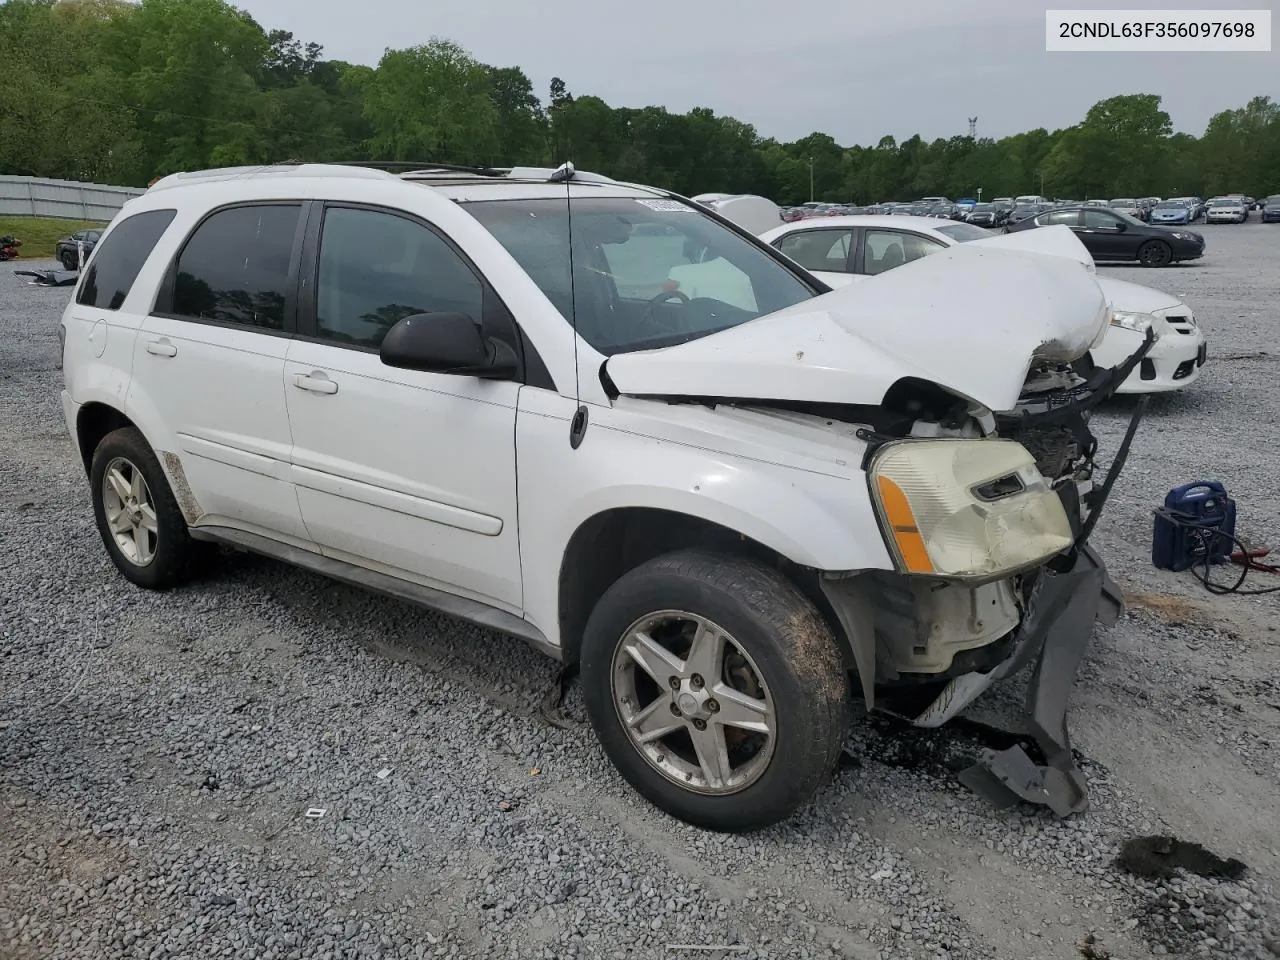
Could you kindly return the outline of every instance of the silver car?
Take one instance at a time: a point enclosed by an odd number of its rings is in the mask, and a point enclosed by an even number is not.
[[[1210,200],[1207,207],[1206,220],[1210,223],[1219,223],[1223,222],[1236,223],[1244,223],[1248,217],[1248,208],[1244,200],[1238,197],[1223,197]]]

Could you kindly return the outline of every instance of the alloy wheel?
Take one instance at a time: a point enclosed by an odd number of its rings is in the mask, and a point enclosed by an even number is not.
[[[758,779],[769,766],[776,738],[776,713],[773,699],[755,662],[730,634],[706,618],[685,611],[668,610],[648,615],[630,626],[615,648],[611,673],[613,702],[631,743],[656,771],[685,789],[710,796],[740,792]]]

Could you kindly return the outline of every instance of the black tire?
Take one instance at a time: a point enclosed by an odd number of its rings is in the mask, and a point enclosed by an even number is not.
[[[62,264],[66,270],[71,271],[77,270],[77,264],[75,255],[69,252],[64,252],[60,257]]]
[[[784,820],[813,795],[831,775],[847,735],[850,721],[847,674],[832,630],[809,600],[784,576],[749,559],[697,550],[682,550],[658,557],[625,574],[607,590],[589,617],[582,644],[581,669],[584,699],[594,730],[615,767],[638,792],[663,811],[697,826],[728,832],[754,830]],[[773,700],[775,723],[772,750],[757,777],[734,793],[702,794],[661,773],[633,742],[624,725],[614,693],[614,656],[632,626],[650,614],[670,610],[686,611],[718,624],[750,659]]]
[[[1162,240],[1149,240],[1138,249],[1138,260],[1143,267],[1164,267],[1173,262],[1172,250],[1169,244]]]
[[[94,452],[90,472],[91,494],[96,522],[109,556],[123,575],[134,584],[148,589],[163,590],[179,585],[187,579],[196,551],[183,516],[155,454],[136,427],[116,429],[101,440]],[[145,482],[155,519],[153,554],[147,562],[139,563],[127,556],[109,526],[104,485],[109,466],[122,461],[137,470]]]

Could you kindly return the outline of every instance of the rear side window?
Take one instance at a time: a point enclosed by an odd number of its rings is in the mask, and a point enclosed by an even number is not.
[[[280,331],[284,329],[286,293],[301,206],[297,203],[232,207],[214,213],[197,227],[177,258],[171,313],[178,316]]]
[[[105,241],[97,245],[85,276],[76,295],[76,302],[81,305],[109,310],[117,310],[124,302],[138,274],[162,235],[177,214],[172,208],[139,213],[122,220],[110,233]]]

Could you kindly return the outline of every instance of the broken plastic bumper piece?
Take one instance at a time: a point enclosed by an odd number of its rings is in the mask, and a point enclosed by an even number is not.
[[[1069,567],[1059,570],[1043,569],[1031,591],[1028,607],[1010,656],[988,672],[972,672],[952,679],[930,706],[912,721],[920,727],[937,727],[958,715],[989,687],[1035,661],[1026,701],[1031,733],[1046,762],[1038,764],[1018,745],[1001,751],[985,750],[976,764],[959,773],[962,783],[1003,808],[1022,800],[1049,806],[1057,815],[1065,817],[1088,808],[1088,796],[1084,774],[1076,767],[1066,726],[1067,702],[1096,621],[1113,625],[1122,613],[1122,596],[1095,552],[1086,545],[1077,550]]]

